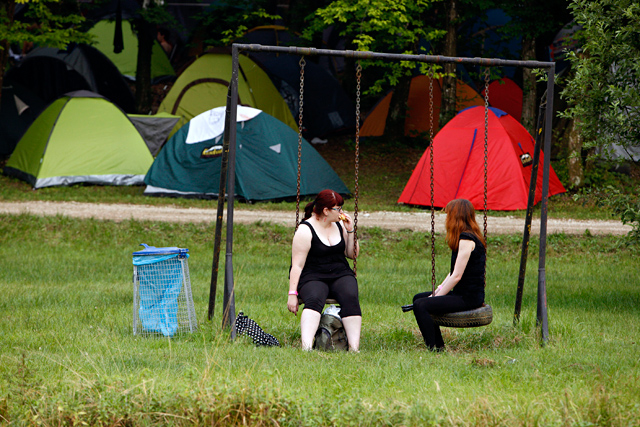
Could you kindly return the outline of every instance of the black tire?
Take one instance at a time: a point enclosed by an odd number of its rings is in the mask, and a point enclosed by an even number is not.
[[[472,310],[444,314],[439,316],[435,315],[432,315],[432,319],[437,325],[441,326],[459,328],[465,328],[485,326],[492,322],[492,308],[488,305],[484,304],[480,307]]]

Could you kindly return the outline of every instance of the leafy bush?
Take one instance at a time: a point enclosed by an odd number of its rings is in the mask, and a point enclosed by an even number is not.
[[[623,192],[619,189],[612,186],[607,186],[602,188],[588,188],[582,190],[573,197],[575,201],[585,200],[589,199],[594,200],[597,206],[607,208],[612,210],[612,215],[619,216],[623,224],[632,226],[632,230],[627,234],[626,239],[627,243],[633,245],[640,245],[640,186],[636,186],[636,191]]]

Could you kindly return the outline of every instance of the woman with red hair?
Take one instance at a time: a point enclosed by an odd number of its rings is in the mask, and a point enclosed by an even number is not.
[[[434,292],[425,292],[415,295],[413,299],[413,312],[424,339],[425,343],[430,350],[439,351],[444,350],[444,345],[439,326],[433,322],[431,314],[442,314],[470,310],[480,307],[484,302],[484,293],[486,258],[486,244],[475,218],[475,211],[471,202],[465,199],[456,199],[449,202],[444,209],[447,215],[445,224],[446,232],[446,242],[452,251],[450,267],[450,272]]]
[[[296,315],[298,311],[298,295],[305,305],[301,315],[301,340],[303,350],[311,350],[314,338],[319,325],[322,310],[328,297],[337,300],[341,308],[340,313],[351,351],[358,351],[361,327],[361,313],[358,296],[358,287],[355,275],[346,258],[355,258],[360,250],[354,238],[354,224],[351,217],[341,209],[345,200],[333,190],[322,190],[313,201],[306,205],[304,218],[294,236],[292,246],[292,264],[290,272],[289,294],[287,308]]]

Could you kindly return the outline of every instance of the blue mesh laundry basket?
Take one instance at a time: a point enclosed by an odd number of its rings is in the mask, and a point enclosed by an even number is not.
[[[193,332],[197,327],[197,323],[192,298],[187,260],[189,256],[188,249],[173,247],[156,248],[145,244],[141,244],[146,249],[133,253],[134,283],[134,298],[133,329],[134,335],[159,335],[171,337],[180,332]]]

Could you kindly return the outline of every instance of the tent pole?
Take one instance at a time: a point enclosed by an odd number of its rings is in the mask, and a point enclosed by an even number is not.
[[[545,267],[546,257],[547,226],[548,196],[550,168],[551,144],[551,140],[553,113],[554,82],[555,74],[555,64],[552,63],[548,71],[547,90],[547,102],[544,151],[543,172],[542,198],[540,232],[539,267],[537,303],[537,325],[541,327],[541,340],[543,345],[547,342],[549,337],[548,326],[547,305],[546,284],[546,271]]]
[[[520,267],[517,288],[513,323],[515,327],[519,322],[523,293],[531,230],[531,227],[537,182],[539,166],[540,152],[543,138],[544,116],[546,113],[546,99],[543,99],[539,107],[538,120],[536,131],[535,143],[533,156],[529,190],[527,207],[521,252]]]

